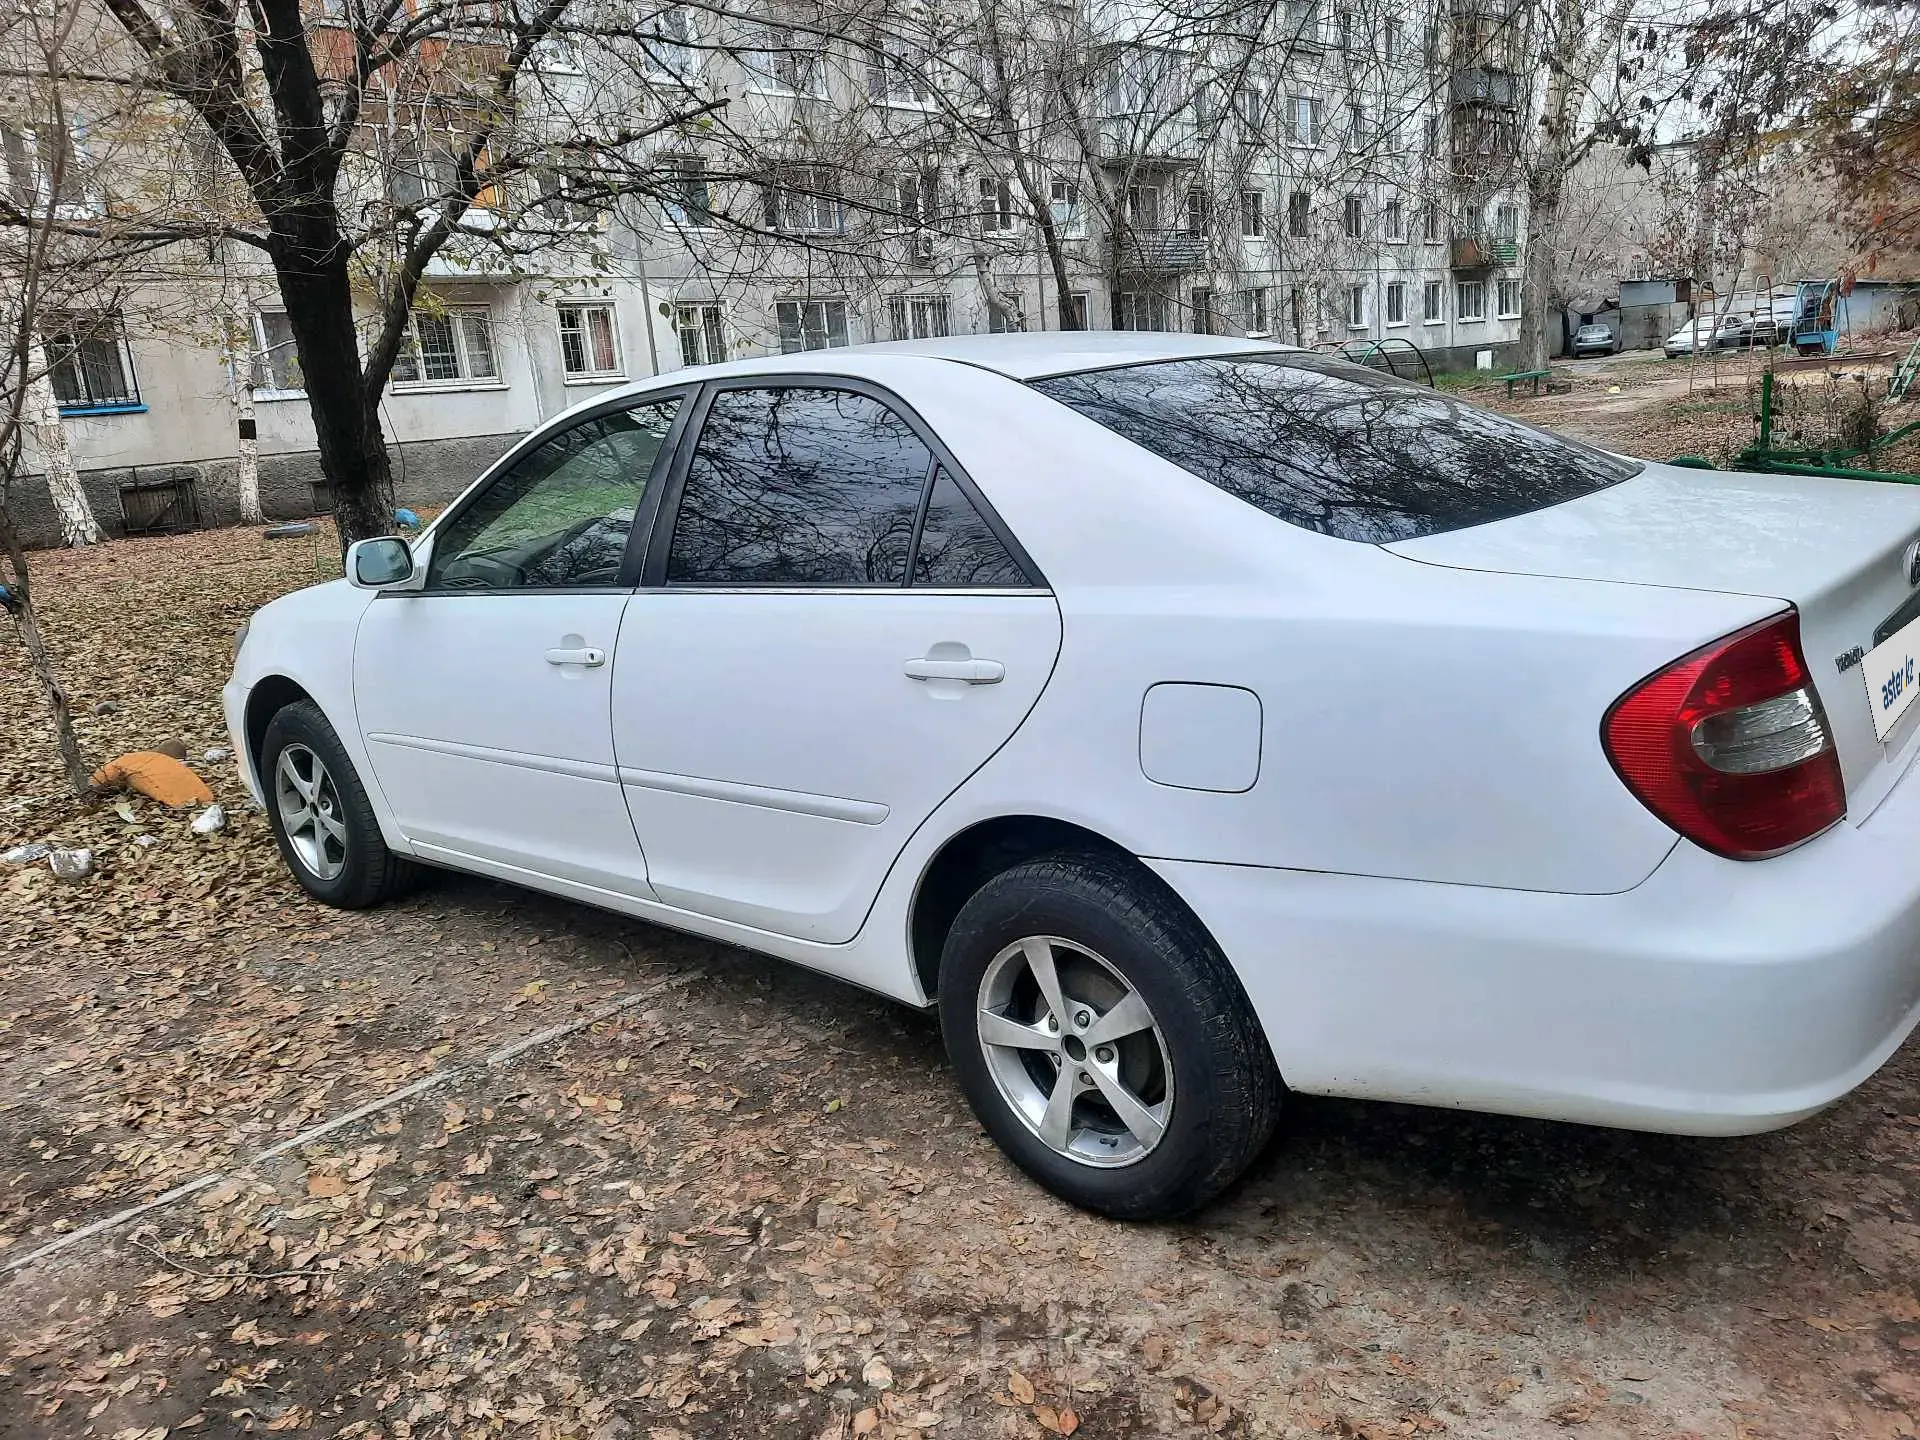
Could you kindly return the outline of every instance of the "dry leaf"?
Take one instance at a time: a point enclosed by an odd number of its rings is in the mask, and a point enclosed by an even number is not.
[[[1021,1404],[1033,1404],[1036,1392],[1032,1382],[1018,1371],[1013,1371],[1009,1373],[1008,1387],[1009,1393]]]
[[[309,1173],[306,1184],[307,1195],[314,1198],[331,1198],[346,1194],[347,1184],[343,1177],[336,1173],[327,1171]]]
[[[878,1389],[889,1389],[893,1384],[893,1374],[887,1363],[880,1356],[876,1355],[867,1360],[862,1372],[862,1379],[868,1386]]]

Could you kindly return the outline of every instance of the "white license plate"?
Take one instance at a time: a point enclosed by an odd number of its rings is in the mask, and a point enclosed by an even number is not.
[[[1910,622],[1865,655],[1860,664],[1877,737],[1883,741],[1920,692],[1920,618]]]

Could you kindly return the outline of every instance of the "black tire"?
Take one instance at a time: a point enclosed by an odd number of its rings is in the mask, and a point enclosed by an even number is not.
[[[258,771],[268,816],[283,858],[297,881],[311,896],[335,908],[364,909],[397,898],[416,886],[420,872],[418,865],[393,853],[385,843],[369,799],[352,762],[322,710],[308,699],[282,707],[269,721],[261,747]],[[335,816],[345,828],[344,862],[336,875],[322,875],[302,856],[289,835],[276,796],[276,775],[282,754],[294,746],[303,747],[324,763],[336,801]]]
[[[1157,1220],[1187,1215],[1217,1197],[1257,1157],[1272,1133],[1284,1089],[1266,1040],[1228,960],[1183,905],[1154,877],[1122,857],[1066,851],[1025,861],[988,881],[961,909],[945,942],[939,975],[939,1004],[945,1046],[975,1115],[1007,1156],[1042,1186],[1077,1206],[1120,1219]],[[1086,1163],[1051,1147],[1009,1102],[994,1074],[976,1019],[982,984],[997,957],[1024,938],[1052,936],[1090,950],[1139,994],[1153,1014],[1171,1071],[1171,1104],[1160,1139],[1137,1160],[1116,1166]],[[1051,1067],[1068,1063],[1042,1057],[1037,1063]]]

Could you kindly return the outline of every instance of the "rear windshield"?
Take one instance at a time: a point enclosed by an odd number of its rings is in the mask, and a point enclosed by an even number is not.
[[[1278,519],[1337,538],[1378,543],[1421,537],[1507,518],[1581,497],[1636,475],[1641,466],[1367,367],[1306,353],[1159,362],[1038,379],[1033,388]]]

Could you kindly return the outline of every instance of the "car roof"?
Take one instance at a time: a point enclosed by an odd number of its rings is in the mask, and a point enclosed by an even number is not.
[[[669,372],[658,379],[699,380],[793,371],[820,373],[856,367],[858,373],[876,375],[890,358],[930,358],[962,363],[1020,380],[1130,364],[1199,357],[1270,352],[1295,352],[1298,348],[1258,340],[1173,333],[1117,331],[1046,331],[1029,333],[970,335],[875,343],[745,359]]]

